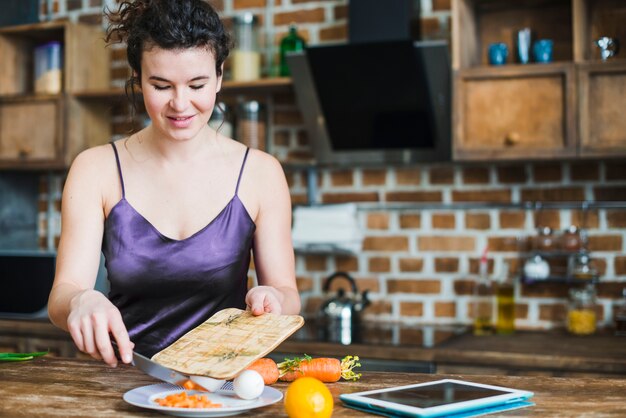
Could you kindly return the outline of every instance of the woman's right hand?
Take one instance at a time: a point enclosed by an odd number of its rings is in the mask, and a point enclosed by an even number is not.
[[[111,335],[116,341],[121,359],[125,363],[130,363],[132,359],[132,352],[134,345],[130,340],[119,310],[101,293],[91,288],[80,292],[73,296],[70,302],[70,311],[67,321],[67,327],[78,349],[83,352],[88,354],[97,359],[101,359],[110,366],[115,367],[118,361],[111,343]]]

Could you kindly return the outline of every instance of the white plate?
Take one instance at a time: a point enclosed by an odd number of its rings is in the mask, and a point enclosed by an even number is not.
[[[218,417],[236,415],[249,410],[266,406],[273,404],[279,401],[283,398],[283,394],[279,391],[270,387],[265,387],[263,392],[259,398],[252,400],[245,400],[238,398],[233,390],[221,389],[212,393],[204,392],[200,392],[193,390],[186,390],[178,386],[166,383],[161,383],[132,389],[124,394],[123,399],[130,404],[139,407],[155,410],[165,414],[182,417]],[[212,402],[220,403],[224,406],[217,408],[179,408],[160,406],[154,399],[165,397],[173,393],[179,393],[185,390],[189,395],[198,393],[206,396]]]

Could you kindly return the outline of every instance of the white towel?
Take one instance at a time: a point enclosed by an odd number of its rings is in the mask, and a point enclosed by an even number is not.
[[[354,253],[361,251],[363,236],[358,224],[356,204],[341,204],[339,205],[329,205],[310,207],[297,207],[294,211],[294,217],[292,235],[294,248],[299,250],[322,251],[332,251],[336,250]]]

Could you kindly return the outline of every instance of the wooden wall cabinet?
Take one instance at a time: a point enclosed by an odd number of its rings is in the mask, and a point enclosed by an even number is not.
[[[626,104],[626,60],[618,56],[605,62],[600,60],[599,50],[592,41],[601,36],[609,36],[626,42],[626,2],[614,0],[453,0],[453,72],[454,82],[453,127],[453,152],[455,160],[540,159],[626,155],[626,122],[618,113]],[[517,61],[516,34],[521,28],[532,28],[534,39],[552,39],[554,43],[553,62],[548,64],[533,63],[521,64]],[[489,66],[487,54],[488,45],[497,41],[508,45],[509,54],[506,65]]]
[[[82,100],[79,95],[87,91],[109,89],[110,59],[103,40],[104,35],[100,27],[64,22],[43,23],[0,28],[0,90],[0,168],[23,169],[65,169],[79,152],[95,142],[107,142],[111,136],[108,107],[96,102]],[[50,41],[59,41],[62,45],[62,91],[58,94],[34,94],[34,70],[33,55],[35,46]]]

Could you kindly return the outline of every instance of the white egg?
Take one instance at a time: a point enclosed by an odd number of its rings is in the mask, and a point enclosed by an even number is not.
[[[206,390],[210,392],[214,392],[221,388],[225,381],[223,380],[214,379],[209,377],[203,376],[190,376],[190,380],[206,389]]]
[[[240,398],[248,400],[258,398],[263,392],[265,384],[262,376],[257,372],[253,370],[244,370],[234,379],[233,384],[235,394]]]

